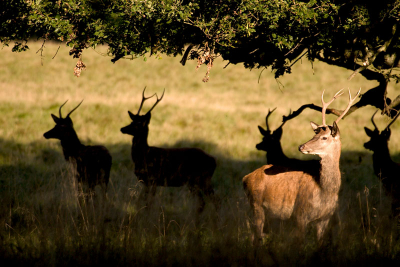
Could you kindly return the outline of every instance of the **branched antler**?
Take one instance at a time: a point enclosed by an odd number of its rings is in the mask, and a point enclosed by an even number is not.
[[[326,114],[333,114],[339,117],[343,115],[340,119],[341,119],[347,115],[348,115],[352,107],[354,107],[355,106],[354,104],[351,108],[349,105],[347,108],[347,112],[345,109],[346,112],[339,110],[331,108],[327,108],[328,105],[335,99],[343,93],[341,93],[342,89],[337,93],[336,93],[333,99],[327,103],[325,103],[325,110],[323,105],[323,107],[318,106],[314,104],[307,104],[303,105],[298,109],[297,110],[292,112],[287,116],[283,116],[282,121],[283,123],[296,117],[302,113],[307,108],[318,111],[322,113],[323,112]],[[351,103],[350,104],[356,99],[360,92],[360,89],[354,98],[353,98]],[[323,115],[323,125],[325,125],[325,115]],[[323,99],[323,93],[322,95],[321,99],[322,97]]]
[[[283,117],[282,121],[285,122],[294,118],[301,114],[306,108],[307,108],[321,112],[322,112],[322,108],[314,104],[307,104],[303,105],[297,110],[293,112],[292,112],[287,116],[283,116]],[[326,109],[326,114],[334,114],[338,116],[342,113],[340,110],[332,109]]]
[[[163,93],[159,99],[157,94],[155,94],[157,99],[155,103],[152,107],[146,114],[150,113],[154,108],[162,99],[164,95],[165,91],[165,88],[163,92]]]
[[[142,100],[140,106],[137,113],[138,116],[142,108],[144,102],[148,99],[152,98],[155,94],[154,94],[149,97],[145,97],[144,92],[145,94],[146,87],[145,87],[142,93]]]
[[[357,97],[360,93],[361,91],[361,87],[353,99],[351,96],[350,88],[349,90],[348,88],[349,94],[349,102],[346,108],[339,117],[335,121],[335,123],[338,123],[345,115],[349,110],[352,104]]]
[[[340,89],[334,96],[330,101],[326,102],[325,102],[323,98],[325,89],[323,91],[321,96],[322,108],[322,112],[321,110],[322,116],[322,125],[326,126],[326,121],[325,116],[327,107],[332,103],[335,99],[343,94],[343,89]]]
[[[271,111],[272,110],[268,110],[268,114],[266,116],[266,128],[269,133],[270,131],[269,124],[268,123],[268,119],[271,114],[277,109],[275,108]]]
[[[73,111],[74,111],[82,104],[83,100],[76,106],[76,107],[69,112],[65,118],[68,118]],[[61,110],[64,105],[69,101],[67,100],[60,106],[59,111],[59,118],[62,118]]]

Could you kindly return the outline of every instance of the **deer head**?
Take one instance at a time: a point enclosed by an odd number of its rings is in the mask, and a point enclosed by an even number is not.
[[[341,145],[340,140],[340,134],[339,129],[337,124],[350,109],[351,105],[359,94],[361,89],[359,90],[354,98],[351,97],[351,93],[349,89],[349,102],[346,108],[338,118],[334,121],[332,126],[326,124],[325,116],[327,107],[338,97],[343,94],[342,90],[338,91],[334,96],[329,102],[325,102],[323,98],[324,92],[323,92],[321,97],[322,103],[322,125],[319,125],[311,121],[311,125],[316,135],[312,139],[306,143],[299,146],[299,151],[305,154],[311,154],[318,155],[323,158],[326,155],[332,155],[336,151],[340,152]]]
[[[364,127],[366,134],[371,138],[368,142],[364,143],[364,147],[372,151],[387,147],[387,144],[390,138],[391,132],[390,127],[395,121],[400,114],[400,112],[396,115],[383,131],[380,132],[376,125],[374,121],[374,117],[378,111],[378,109],[373,115],[371,118],[371,121],[374,127],[374,131],[366,127]]]
[[[73,128],[73,123],[70,117],[73,111],[74,111],[80,106],[83,101],[83,100],[73,109],[69,112],[65,118],[62,117],[61,110],[64,105],[68,102],[68,99],[65,103],[60,106],[59,111],[59,117],[58,117],[53,114],[51,114],[51,115],[53,119],[56,124],[54,128],[43,134],[46,139],[54,138],[55,139],[64,140],[68,138],[73,135],[77,135],[76,134]]]
[[[275,108],[271,111],[269,110],[267,115],[266,118],[266,130],[264,129],[260,126],[258,126],[259,131],[263,136],[263,141],[256,145],[256,149],[266,151],[269,149],[272,149],[273,146],[280,143],[280,140],[282,136],[283,131],[282,128],[285,123],[284,121],[276,130],[275,130],[271,133],[268,122],[269,116],[277,109]]]
[[[146,87],[145,87],[142,93],[142,100],[140,106],[136,115],[128,111],[128,113],[132,121],[129,125],[122,128],[121,127],[121,132],[125,134],[128,134],[134,136],[141,133],[147,133],[148,131],[148,126],[150,122],[151,116],[151,112],[154,108],[162,99],[164,95],[165,91],[165,88],[163,92],[163,93],[159,99],[156,93],[152,95],[149,97],[145,97],[144,92],[145,94]],[[157,99],[155,103],[148,112],[144,115],[139,115],[140,112],[145,101],[153,97],[155,95]]]

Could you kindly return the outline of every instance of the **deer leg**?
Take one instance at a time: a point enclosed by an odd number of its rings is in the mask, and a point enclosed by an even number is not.
[[[253,203],[252,207],[253,209],[254,220],[253,225],[253,233],[252,240],[253,238],[253,243],[255,246],[259,246],[262,242],[263,236],[264,236],[263,231],[265,220],[265,215],[264,208],[260,205]]]
[[[149,203],[147,203],[151,185],[144,184],[137,200],[136,207],[138,210],[142,208],[148,204]]]
[[[107,190],[109,178],[109,171],[110,170],[106,171],[102,169],[101,170],[100,176],[99,178],[100,184],[103,194],[103,198],[106,199],[107,197]]]
[[[101,188],[102,198],[105,202],[107,199],[107,183],[106,183],[103,181],[101,181],[100,186]]]
[[[199,214],[203,212],[205,206],[205,202],[204,197],[205,192],[204,192],[201,190],[197,188],[194,190],[197,196],[198,201],[197,214]]]
[[[295,229],[295,238],[296,244],[303,245],[306,237],[306,232],[308,221],[307,221],[303,218],[301,218],[296,221],[297,225],[297,229]]]
[[[322,238],[327,226],[329,222],[329,217],[328,219],[322,220],[316,223],[317,237],[317,239],[319,243],[319,245],[323,245],[322,244],[323,239]]]
[[[92,180],[91,178],[97,178],[95,177],[86,177],[86,179],[88,187],[88,196],[91,198],[95,197],[96,194],[95,193],[96,180]]]
[[[211,190],[206,191],[206,194],[210,199],[214,206],[217,212],[218,210],[219,212],[221,205],[221,201],[219,197],[214,194],[214,191],[211,187]]]
[[[211,176],[209,180],[208,179],[205,186],[203,187],[205,188],[203,191],[206,196],[210,199],[214,206],[217,211],[220,209],[220,199],[214,194],[214,190],[211,184]]]
[[[149,209],[151,207],[154,201],[154,199],[156,191],[156,185],[152,184],[145,186],[145,195],[146,205]]]
[[[196,185],[190,185],[189,183],[188,187],[190,192],[194,197],[195,195],[197,210],[197,214],[200,214],[204,209],[205,205],[204,196],[202,196],[206,193],[202,190]]]

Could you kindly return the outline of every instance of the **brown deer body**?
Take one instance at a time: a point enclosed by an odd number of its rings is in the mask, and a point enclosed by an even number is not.
[[[374,130],[370,130],[369,128],[365,127],[365,132],[370,138],[369,142],[364,143],[364,147],[369,150],[373,151],[373,166],[375,175],[380,179],[385,190],[392,198],[392,210],[395,214],[400,212],[395,210],[400,208],[400,165],[392,160],[390,155],[388,143],[391,133],[390,127],[398,117],[400,113],[394,118],[384,130],[380,132],[376,125],[374,121],[375,112],[371,119],[374,126]]]
[[[259,126],[258,128],[263,137],[262,141],[256,145],[256,149],[261,150],[266,152],[267,164],[280,165],[278,166],[292,167],[300,170],[303,169],[315,168],[319,166],[319,160],[302,160],[294,158],[290,158],[285,155],[282,148],[281,141],[282,136],[283,132],[283,126],[286,121],[284,121],[275,131],[271,132],[268,121],[269,117],[275,110],[274,108],[272,111],[268,111],[266,118],[266,130]]]
[[[64,118],[62,118],[61,109],[65,104],[67,102],[60,106],[59,113],[59,118],[52,114],[51,115],[56,124],[54,128],[43,134],[46,139],[52,138],[60,140],[65,159],[73,165],[75,171],[77,181],[87,185],[89,189],[89,192],[94,192],[95,185],[100,185],[105,193],[106,192],[109,179],[112,162],[112,158],[107,149],[103,146],[86,146],[81,143],[73,127],[73,123],[70,117],[70,115],[74,110],[78,108],[80,104],[76,107]]]
[[[143,102],[151,97],[144,98],[144,89],[141,105],[137,114],[135,115],[128,111],[129,115],[132,120],[131,124],[125,127],[121,128],[121,132],[133,136],[131,153],[132,159],[135,165],[135,174],[139,181],[143,182],[145,186],[142,197],[147,199],[149,193],[154,196],[157,186],[179,187],[187,185],[190,191],[198,197],[199,201],[198,212],[203,210],[205,203],[203,195],[209,196],[213,199],[214,191],[210,182],[216,167],[216,162],[214,158],[198,148],[185,148],[167,149],[149,146],[148,141],[149,124],[151,117],[151,111],[162,98],[164,94],[157,101],[151,109],[144,115],[139,115]]]
[[[323,107],[322,114],[322,125],[311,123],[312,128],[316,134],[311,140],[299,147],[300,151],[305,154],[313,154],[318,155],[321,159],[319,168],[312,168],[308,170],[301,170],[291,167],[285,167],[273,165],[266,165],[243,177],[243,185],[254,215],[253,229],[254,243],[257,244],[262,240],[264,223],[266,215],[283,220],[293,218],[297,225],[299,237],[304,236],[307,225],[311,222],[316,222],[317,238],[320,242],[331,217],[336,209],[338,201],[338,195],[341,184],[341,175],[339,167],[339,162],[341,150],[341,146],[339,129],[337,123],[347,112],[355,98],[350,100],[346,109],[338,119],[331,126],[325,125],[325,114],[327,106],[342,93],[340,90],[328,104],[323,101],[323,93],[322,98]]]

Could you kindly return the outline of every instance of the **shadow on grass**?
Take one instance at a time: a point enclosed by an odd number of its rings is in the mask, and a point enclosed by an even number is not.
[[[25,193],[36,190],[45,185],[47,181],[56,176],[60,176],[68,166],[63,157],[61,146],[56,141],[49,145],[49,142],[43,141],[34,142],[29,144],[20,144],[10,140],[0,139],[0,193],[8,188],[18,186],[26,189]],[[247,160],[238,159],[219,148],[218,145],[202,140],[181,140],[172,145],[162,145],[159,147],[168,148],[175,148],[194,147],[202,149],[216,158],[217,163],[217,167],[213,177],[213,185],[217,193],[224,197],[229,197],[232,190],[236,190],[242,186],[241,181],[244,176],[267,163],[266,159],[257,153],[251,154]],[[342,178],[344,186],[348,186],[353,190],[363,190],[364,185],[370,188],[377,186],[378,181],[373,174],[371,153],[366,150],[364,151],[342,151],[341,162]],[[129,188],[135,186],[137,181],[134,175],[134,165],[131,159],[131,144],[127,143],[105,144],[112,154],[113,162],[111,178],[117,185],[121,176],[129,176],[132,183]],[[399,159],[400,153],[392,156]]]
[[[130,157],[131,145],[127,143],[106,145],[113,157],[113,163],[108,203],[85,202],[76,197],[68,179],[68,165],[64,160],[59,142],[35,142],[26,145],[0,139],[0,198],[2,202],[0,221],[4,226],[0,232],[0,258],[11,264],[36,263],[40,265],[90,265],[110,263],[114,265],[208,265],[305,265],[322,263],[336,265],[350,262],[363,263],[395,260],[397,236],[392,224],[387,224],[380,213],[386,202],[380,198],[379,183],[373,173],[370,152],[343,151],[341,159],[342,177],[343,181],[339,209],[332,221],[328,245],[323,248],[306,247],[303,251],[294,244],[288,247],[282,242],[290,233],[277,234],[278,240],[267,239],[262,249],[254,250],[249,239],[249,215],[241,181],[243,176],[265,164],[266,159],[255,153],[246,160],[240,160],[220,149],[218,145],[203,141],[182,140],[170,146],[165,144],[160,147],[195,147],[205,150],[216,158],[218,166],[212,180],[216,192],[224,201],[224,205],[218,213],[206,211],[200,225],[193,227],[193,215],[187,190],[162,189],[159,195],[162,200],[151,209],[137,209],[134,205],[140,187],[133,173],[133,164]],[[217,216],[218,222],[212,221]]]

